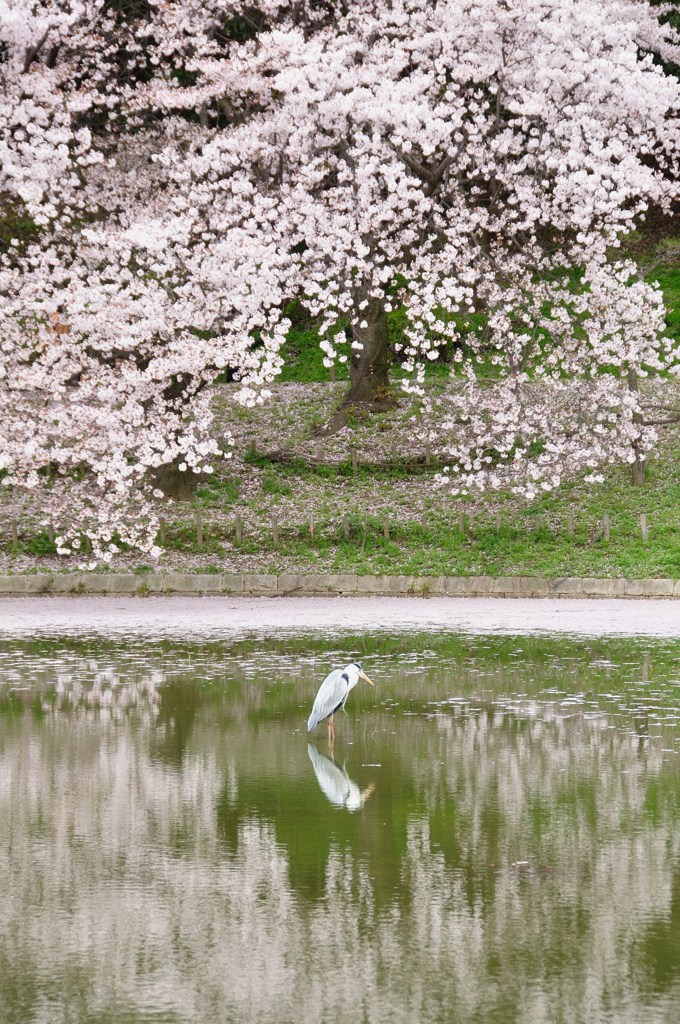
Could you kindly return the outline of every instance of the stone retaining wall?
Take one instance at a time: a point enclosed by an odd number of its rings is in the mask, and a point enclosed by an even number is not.
[[[447,577],[334,575],[198,574],[169,573],[159,574],[130,574],[71,573],[0,576],[0,595],[17,596],[44,594],[74,595],[81,594],[171,594],[273,596],[298,595],[348,596],[397,595],[476,597],[627,597],[680,598],[680,580],[664,579],[621,579],[575,578],[546,579],[539,577]]]

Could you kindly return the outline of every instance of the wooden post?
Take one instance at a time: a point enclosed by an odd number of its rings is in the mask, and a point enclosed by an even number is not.
[[[317,444],[316,459],[318,465],[322,463],[323,454],[321,442]]]
[[[47,533],[48,539],[50,543],[54,544],[55,540],[55,533],[54,526],[52,520],[47,525]]]
[[[428,439],[425,446],[425,465],[429,467],[432,461],[431,446]]]
[[[18,548],[18,525],[16,520],[11,521],[11,537],[12,553],[16,552]]]
[[[352,472],[356,474],[358,467],[358,461],[356,449],[353,446],[350,451],[351,451],[351,462]]]
[[[603,519],[603,536],[605,541],[609,541],[610,537],[610,518],[608,513],[605,513]]]
[[[195,515],[195,521],[196,543],[200,548],[203,544],[204,536],[203,525],[200,512],[196,510]]]
[[[648,543],[649,534],[646,514],[640,514],[640,525],[643,543]]]
[[[309,528],[310,538],[312,542],[314,541],[315,527],[315,522],[313,514],[310,514],[309,521]]]
[[[465,516],[464,512],[459,512],[458,517],[458,530],[463,537],[465,534]]]
[[[575,517],[573,513],[568,515],[567,522],[566,531],[569,536],[574,536],[575,532]]]
[[[272,523],[272,539],[274,546],[278,546],[280,537],[279,532],[279,526],[277,520],[273,518]]]
[[[344,515],[343,520],[343,531],[345,540],[348,541],[350,540],[350,525],[348,517]]]
[[[390,526],[389,519],[385,518],[383,525],[383,535],[385,540],[389,541],[390,537]]]
[[[336,381],[335,368],[334,363],[330,368],[330,382],[334,385]]]
[[[243,529],[242,520],[240,516],[236,515],[235,519],[234,526],[235,539],[237,543],[241,543],[243,536]]]
[[[427,514],[423,513],[420,520],[421,529],[424,531],[427,529],[428,522],[427,521]]]

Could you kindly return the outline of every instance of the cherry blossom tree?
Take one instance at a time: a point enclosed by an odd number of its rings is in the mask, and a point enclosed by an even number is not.
[[[36,225],[35,236],[8,242],[0,264],[0,464],[6,483],[30,487],[49,472],[56,518],[72,513],[61,534],[64,551],[84,527],[100,556],[115,554],[117,538],[152,549],[156,525],[151,498],[163,466],[208,473],[219,450],[211,434],[210,385],[222,372],[241,382],[241,401],[261,401],[280,366],[285,300],[298,296],[319,319],[326,362],[350,360],[350,401],[374,405],[389,400],[388,313],[400,306],[406,315],[402,357],[425,407],[423,423],[449,451],[456,486],[499,486],[506,480],[530,496],[584,466],[594,475],[614,456],[641,462],[655,435],[643,422],[638,386],[641,376],[674,367],[677,355],[663,337],[663,307],[658,290],[638,280],[634,266],[608,257],[652,204],[669,209],[678,192],[680,86],[655,61],[677,59],[677,37],[647,0],[284,0],[109,4],[102,0],[40,3],[6,0],[0,48],[3,207],[24,210]],[[456,351],[456,385],[438,410],[424,386],[423,365],[445,342]]]
[[[668,208],[677,195],[679,87],[653,61],[677,54],[677,39],[647,3],[550,0],[365,3],[336,9],[334,19],[301,26],[289,22],[232,52],[231,67],[237,76],[239,123],[198,141],[205,170],[190,183],[190,201],[204,230],[218,237],[221,224],[249,223],[289,254],[287,290],[293,289],[322,320],[327,361],[350,358],[350,402],[376,402],[388,395],[388,313],[397,303],[406,309],[406,366],[434,357],[444,341],[455,345],[463,385],[449,401],[451,411],[435,429],[451,436],[452,467],[467,485],[499,485],[509,475],[490,468],[503,465],[525,493],[556,485],[562,473],[585,467],[594,471],[609,459],[623,455],[639,463],[655,435],[643,425],[636,381],[647,373],[675,366],[676,353],[664,343],[659,291],[637,280],[634,266],[610,263],[607,254],[653,203]],[[472,314],[483,317],[484,329],[476,333],[464,329]],[[413,387],[422,390],[422,365]],[[176,181],[186,180],[184,160]]]
[[[299,296],[321,320],[326,362],[350,358],[350,402],[377,403],[389,396],[388,312],[397,304],[406,309],[406,365],[414,368],[447,341],[456,347],[460,377],[468,382],[451,399],[451,455],[467,483],[489,484],[502,478],[482,467],[504,462],[530,495],[534,473],[545,487],[565,472],[625,454],[638,463],[655,435],[642,424],[636,384],[642,375],[674,365],[675,353],[665,344],[659,292],[637,281],[634,266],[610,264],[607,254],[653,203],[668,209],[678,191],[678,86],[654,62],[654,54],[670,59],[677,54],[677,38],[656,19],[667,11],[639,2],[528,0],[475,2],[354,3],[346,7],[293,6],[274,28],[229,50],[229,61],[216,64],[188,93],[203,121],[191,149],[199,158],[188,173],[186,154],[165,153],[170,174],[203,235],[216,240],[237,225],[274,241],[287,277],[282,290]],[[626,289],[634,285],[636,319],[629,317],[612,332],[612,311],[600,301],[604,293],[629,308]],[[220,95],[227,81],[232,113],[230,126],[219,130]],[[182,90],[170,83],[158,93],[166,106],[183,102]],[[496,411],[507,418],[502,449],[492,444]],[[465,330],[471,315],[484,318],[483,332]],[[558,426],[552,414],[556,401],[569,415]],[[480,388],[480,368],[496,382]],[[414,389],[423,389],[421,364]],[[606,337],[607,359],[599,358]]]
[[[176,154],[195,130],[191,122],[168,113],[159,120],[159,101],[144,102],[160,43],[170,50],[166,24],[148,8],[126,20],[108,14],[104,3],[89,6],[48,5],[32,23],[18,5],[4,40],[6,170],[2,182],[4,207],[20,204],[37,229],[26,238],[9,238],[0,267],[0,417],[0,466],[6,483],[33,489],[46,477],[51,482],[47,497],[41,497],[43,512],[58,524],[58,548],[65,552],[80,546],[82,533],[91,538],[95,556],[109,560],[123,541],[154,553],[157,518],[152,500],[168,466],[185,473],[207,474],[221,451],[211,432],[212,416],[207,386],[226,371],[241,379],[241,401],[263,401],[266,383],[279,368],[278,353],[285,327],[278,311],[283,299],[279,255],[261,234],[252,237],[246,226],[234,226],[216,243],[206,246],[179,194],[167,195],[168,174],[158,155],[170,146]]]

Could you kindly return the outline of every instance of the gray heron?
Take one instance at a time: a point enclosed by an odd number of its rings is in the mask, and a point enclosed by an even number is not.
[[[328,719],[328,733],[330,743],[334,741],[334,715],[336,711],[344,708],[349,693],[361,678],[372,686],[372,682],[364,672],[360,664],[354,661],[343,669],[337,669],[331,672],[323,681],[317,693],[307,725],[308,732],[312,731],[323,719]]]
[[[333,760],[320,753],[313,744],[308,743],[308,754],[313,766],[317,781],[322,791],[330,803],[336,807],[344,808],[351,812],[360,810],[373,791],[375,786],[372,782],[363,790],[350,778],[345,770],[338,767]]]

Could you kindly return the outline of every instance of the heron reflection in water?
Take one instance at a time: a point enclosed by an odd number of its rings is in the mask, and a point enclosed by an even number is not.
[[[358,810],[362,807],[373,791],[375,785],[371,783],[362,791],[357,784],[351,780],[346,772],[342,769],[330,758],[320,753],[313,744],[308,743],[308,753],[320,788],[331,804],[338,807],[344,807],[351,812]]]
[[[365,673],[359,663],[355,662],[350,664],[344,669],[337,669],[331,672],[322,683],[317,693],[307,725],[309,733],[324,719],[328,719],[328,736],[331,747],[334,741],[334,715],[337,710],[344,709],[349,693],[357,684],[359,679],[363,679],[372,686],[374,685]]]

